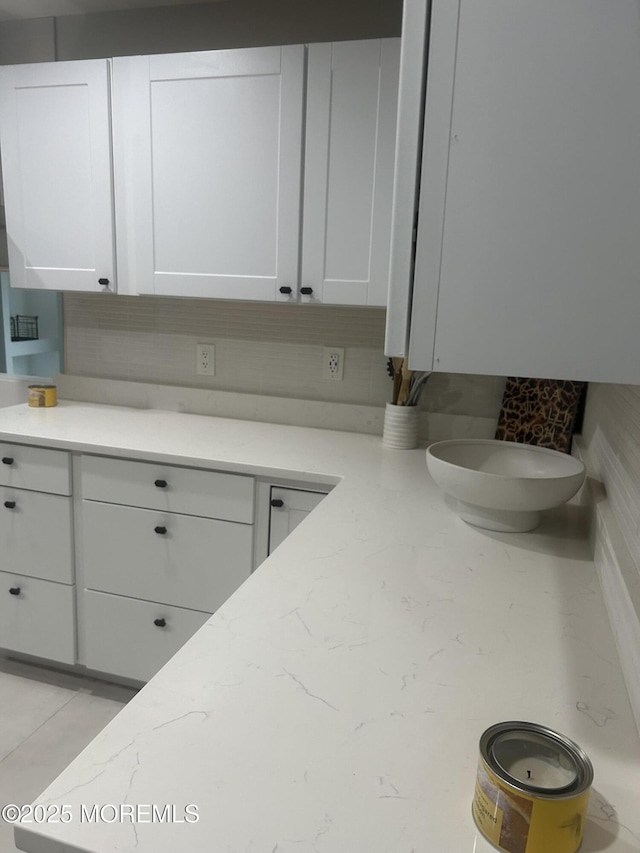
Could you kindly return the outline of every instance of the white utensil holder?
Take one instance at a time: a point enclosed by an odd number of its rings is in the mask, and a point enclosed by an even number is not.
[[[383,446],[390,449],[405,450],[416,448],[418,443],[418,412],[416,406],[402,406],[386,403],[383,431]]]

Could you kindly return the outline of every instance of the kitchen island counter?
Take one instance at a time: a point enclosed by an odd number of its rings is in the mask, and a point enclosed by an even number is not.
[[[582,851],[640,851],[640,744],[587,540],[583,509],[571,504],[547,514],[539,530],[519,535],[476,530],[460,520],[427,474],[424,452],[384,450],[379,437],[65,401],[47,411],[18,406],[0,410],[0,439],[65,449],[338,485],[307,518],[36,801],[67,818],[17,827],[17,846],[32,853],[137,851],[207,853],[458,853],[491,849],[477,834],[471,815],[479,736],[489,725],[502,720],[531,720],[559,730],[579,743],[594,762],[595,777]]]

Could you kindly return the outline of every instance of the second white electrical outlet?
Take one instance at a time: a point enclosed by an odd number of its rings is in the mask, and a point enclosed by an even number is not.
[[[322,373],[323,379],[329,379],[343,381],[344,361],[344,348],[334,347],[325,347],[323,350],[323,369]]]
[[[215,345],[200,343],[196,345],[196,371],[197,375],[215,376]]]

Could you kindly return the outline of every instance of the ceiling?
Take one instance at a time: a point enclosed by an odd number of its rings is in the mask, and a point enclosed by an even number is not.
[[[34,18],[51,17],[99,12],[163,6],[184,5],[209,2],[213,0],[0,0],[0,21]]]

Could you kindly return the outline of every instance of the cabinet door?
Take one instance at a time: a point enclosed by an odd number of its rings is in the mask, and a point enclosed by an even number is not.
[[[249,576],[252,565],[253,528],[249,525],[95,502],[83,501],[83,544],[85,585],[93,589],[190,608],[214,612],[234,593]],[[118,537],[112,536],[117,529]]]
[[[0,68],[0,130],[11,282],[13,287],[100,292],[115,289],[115,277],[109,103],[109,69],[107,59],[12,66]],[[101,286],[100,279],[109,283]]]
[[[84,596],[85,615],[84,636],[84,665],[90,669],[143,681],[149,680],[209,618],[211,614],[93,591],[85,591]]]
[[[5,487],[0,487],[0,541],[2,545],[0,564],[3,570],[69,584],[74,581],[72,517],[71,499],[67,497]]]
[[[69,664],[75,663],[75,618],[74,587],[66,585],[0,571],[0,648]]]
[[[302,300],[341,304],[385,306],[387,301],[391,231],[391,215],[400,47],[400,39],[384,39],[309,45],[303,231],[302,286],[313,291]]]
[[[640,312],[638,223],[640,219],[640,176],[637,141],[640,137],[640,41],[637,0],[574,0],[507,3],[502,0],[438,0],[433,6],[425,127],[424,157],[410,358],[412,366],[446,371],[637,383],[640,369],[637,322]]]
[[[286,301],[297,298],[304,51],[303,45],[114,59],[114,148],[118,202],[118,244],[124,260],[119,270],[131,291],[164,295]],[[291,288],[291,294],[280,294],[280,287]]]
[[[279,487],[271,487],[269,538],[269,554],[271,554],[320,502],[326,495],[322,493]]]

